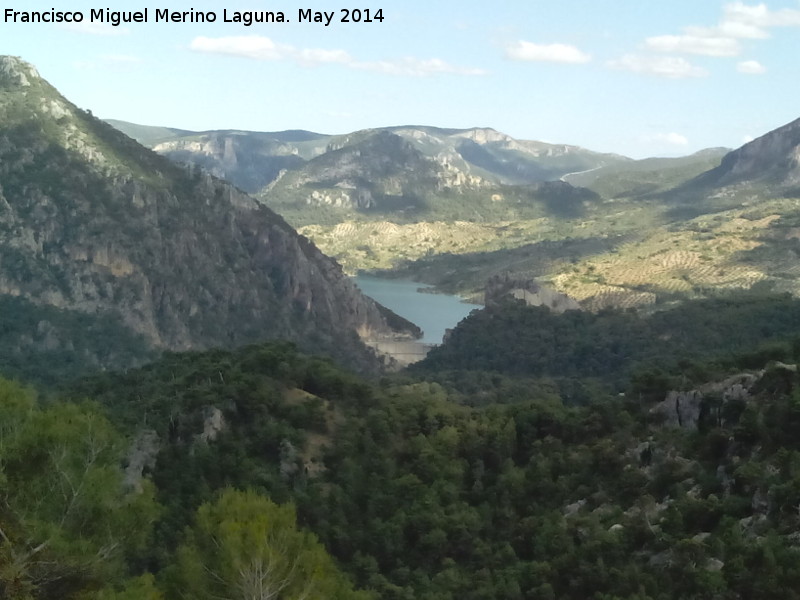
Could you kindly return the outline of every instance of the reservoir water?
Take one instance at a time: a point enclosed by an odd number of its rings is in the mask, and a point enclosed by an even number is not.
[[[451,295],[420,292],[419,289],[430,288],[431,286],[409,280],[397,279],[386,279],[370,276],[358,276],[353,279],[363,293],[371,297],[394,312],[419,326],[424,332],[421,342],[431,344],[440,344],[447,328],[452,328],[474,309],[482,307],[479,305],[464,303],[460,297]]]

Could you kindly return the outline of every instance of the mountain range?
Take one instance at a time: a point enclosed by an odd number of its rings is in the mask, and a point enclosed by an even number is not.
[[[781,191],[798,185],[800,153],[800,119],[764,135],[738,149],[710,148],[684,157],[635,160],[620,155],[596,152],[575,146],[516,139],[490,128],[448,129],[426,126],[398,126],[359,131],[342,135],[327,135],[300,130],[273,132],[226,130],[198,132],[109,120],[112,125],[138,141],[179,162],[195,164],[276,205],[290,210],[292,200],[298,205],[326,205],[387,215],[402,209],[426,208],[430,211],[437,195],[456,190],[460,192],[497,190],[560,181],[595,190],[604,197],[635,197],[676,188],[702,190],[767,183]],[[425,219],[425,211],[417,211],[416,220]]]
[[[230,168],[261,186],[251,194],[210,174],[216,158],[186,150],[184,165],[158,154],[67,101],[19,58],[0,57],[0,373],[0,396],[0,597],[4,600],[212,600],[222,598],[362,600],[535,600],[800,599],[800,375],[800,221],[797,122],[731,152],[714,148],[688,157],[631,161],[616,157],[581,171],[560,171],[512,158],[514,142],[495,132],[393,127],[328,139],[307,132],[219,135]],[[340,265],[273,211],[272,205],[303,225],[301,230],[340,256],[348,268],[387,263],[386,276],[407,276],[466,294],[490,287],[485,309],[472,311],[425,360],[399,374],[386,373],[362,340],[414,338],[419,329],[359,293]],[[420,151],[408,128],[461,148],[445,164],[439,151]],[[191,132],[135,126],[154,147]],[[290,148],[267,170],[269,144]],[[541,281],[572,297],[552,294]]]
[[[348,355],[349,364],[375,364],[359,339],[412,339],[419,330],[361,294],[344,273],[379,268],[387,276],[406,276],[480,299],[487,279],[503,272],[516,280],[537,279],[591,309],[607,306],[649,306],[659,302],[706,295],[717,289],[763,287],[796,293],[799,289],[797,268],[800,213],[794,196],[798,180],[798,120],[735,150],[711,149],[681,158],[635,160],[571,146],[519,140],[486,127],[460,130],[421,126],[388,127],[333,136],[299,130],[270,133],[238,131],[195,132],[112,121],[114,128],[71,104],[20,59],[5,56],[0,63],[0,245],[0,300],[26,316],[7,331],[8,361],[21,366],[34,351],[69,352],[92,364],[136,364],[155,351],[239,345],[271,337],[290,338],[310,349]]]
[[[163,127],[151,127],[109,119],[110,124],[158,152],[177,160],[197,162],[216,175],[226,178],[250,193],[258,193],[276,179],[282,170],[297,171],[308,165],[312,173],[338,160],[330,157],[321,162],[315,162],[320,156],[348,149],[338,157],[370,152],[400,153],[393,158],[431,162],[429,169],[436,172],[438,183],[443,186],[460,181],[480,186],[482,182],[498,184],[524,184],[559,179],[567,174],[630,161],[624,156],[596,152],[575,146],[516,139],[490,128],[448,129],[426,126],[401,126],[364,130],[342,135],[326,135],[301,130],[266,133],[230,130],[195,132]],[[352,176],[354,165],[350,169],[330,178],[334,185]],[[400,173],[401,164],[396,164],[393,174]],[[370,167],[365,160],[361,168]],[[315,180],[306,175],[300,179]]]
[[[646,306],[666,301],[705,296],[717,290],[759,287],[799,293],[796,238],[800,217],[797,201],[799,121],[774,130],[736,150],[710,148],[685,157],[635,160],[569,146],[517,140],[491,129],[448,130],[430,127],[390,127],[331,137],[303,131],[263,133],[225,131],[200,133],[114,123],[168,156],[227,176],[278,212],[351,272],[376,269],[386,276],[405,276],[477,299],[482,297],[486,280],[498,274],[541,280],[592,309],[608,306]]]

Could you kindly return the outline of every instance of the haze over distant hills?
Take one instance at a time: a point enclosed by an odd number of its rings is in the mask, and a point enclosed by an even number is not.
[[[399,126],[359,131],[343,135],[325,135],[300,130],[267,133],[229,130],[198,132],[190,132],[164,127],[150,127],[108,119],[110,124],[142,143],[173,159],[195,162],[252,193],[257,193],[274,180],[280,169],[301,170],[307,163],[311,173],[336,160],[329,157],[320,164],[314,160],[323,155],[347,149],[348,153],[372,151],[378,154],[382,152],[401,152],[396,169],[408,168],[401,159],[431,162],[440,185],[471,179],[473,185],[533,183],[558,179],[567,174],[631,160],[620,155],[599,153],[575,146],[520,140],[489,128],[451,129],[423,126]],[[341,180],[328,177],[331,184],[343,183],[353,173],[345,171]],[[314,180],[312,175],[304,175],[301,179]],[[375,175],[363,169],[362,175]],[[366,161],[362,169],[368,168]]]

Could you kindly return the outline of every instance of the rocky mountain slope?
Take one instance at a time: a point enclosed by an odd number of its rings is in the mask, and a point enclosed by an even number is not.
[[[629,161],[625,157],[594,152],[574,146],[519,140],[489,128],[456,129],[416,126],[391,127],[353,132],[345,135],[329,136],[303,131],[264,133],[237,131],[185,132],[165,128],[149,127],[109,120],[117,128],[174,160],[196,164],[252,193],[274,192],[266,197],[272,202],[279,190],[278,202],[286,196],[312,204],[325,203],[339,207],[365,209],[380,207],[382,197],[390,211],[405,202],[431,198],[444,189],[483,190],[502,185],[519,185],[559,180],[563,175]]]
[[[720,187],[738,184],[744,187],[751,187],[758,184],[763,184],[783,190],[800,186],[800,118],[762,136],[727,154],[718,167],[702,175],[693,183],[697,185]]]
[[[0,59],[0,294],[21,298],[35,306],[112,317],[134,335],[142,336],[151,347],[174,350],[237,345],[274,337],[293,339],[306,348],[345,354],[351,363],[367,360],[368,353],[355,337],[414,337],[417,329],[361,294],[333,261],[293,230],[282,218],[239,190],[195,168],[184,168],[158,155],[68,102],[26,62],[5,56]]]

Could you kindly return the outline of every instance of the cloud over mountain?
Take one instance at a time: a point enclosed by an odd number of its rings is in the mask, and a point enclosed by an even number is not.
[[[267,37],[258,35],[243,36],[211,37],[199,36],[193,39],[189,46],[192,51],[266,61],[291,61],[302,67],[313,67],[334,64],[357,70],[372,71],[391,75],[421,77],[444,74],[470,76],[479,76],[487,73],[482,69],[453,65],[439,58],[422,59],[414,57],[366,61],[359,60],[343,49],[301,48],[288,44],[278,43]]]

